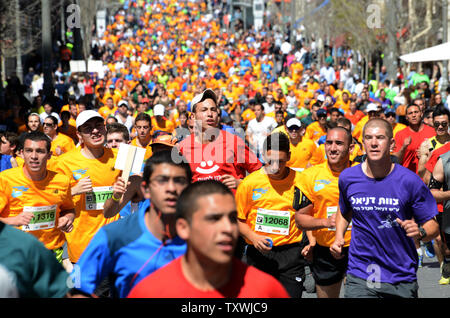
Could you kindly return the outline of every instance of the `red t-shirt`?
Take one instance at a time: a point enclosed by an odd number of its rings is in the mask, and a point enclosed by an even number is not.
[[[407,168],[416,173],[418,168],[418,163],[417,150],[425,139],[430,138],[436,135],[435,130],[431,127],[424,124],[422,130],[416,132],[412,130],[408,127],[398,132],[395,137],[395,145],[394,152],[398,152],[403,145],[404,141],[407,137],[411,136],[411,141],[410,145],[406,148],[403,158],[402,165]]]
[[[214,141],[207,144],[202,144],[195,141],[194,134],[188,135],[179,145],[180,152],[184,155],[186,159],[189,163],[193,174],[193,182],[205,180],[219,180],[222,175],[228,174],[239,179],[246,177],[246,171],[250,173],[260,169],[262,165],[254,153],[246,146],[244,141],[239,137],[223,130],[221,130],[218,138]]]
[[[227,284],[217,290],[209,291],[201,291],[194,287],[191,283],[187,281],[182,271],[181,262],[181,257],[180,257],[154,272],[139,282],[129,293],[128,298],[289,298],[289,295],[280,282],[270,275],[244,263],[234,257],[233,261],[232,276]]]
[[[440,156],[444,154],[448,151],[450,151],[450,143],[446,143],[441,147],[433,151],[425,166],[426,169],[431,173],[432,173],[437,162]],[[438,206],[438,210],[439,212],[443,212],[443,203],[438,203],[437,206]]]

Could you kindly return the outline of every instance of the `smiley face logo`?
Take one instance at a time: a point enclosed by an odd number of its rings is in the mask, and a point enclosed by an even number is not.
[[[198,173],[203,174],[211,174],[217,171],[220,167],[213,162],[212,160],[208,160],[207,162],[203,161],[200,163],[200,167],[197,167],[196,170]]]

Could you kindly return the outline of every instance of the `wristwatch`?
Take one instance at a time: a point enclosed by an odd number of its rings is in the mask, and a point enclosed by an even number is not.
[[[427,235],[427,233],[425,229],[421,226],[419,226],[419,231],[420,235],[419,240],[423,240]]]

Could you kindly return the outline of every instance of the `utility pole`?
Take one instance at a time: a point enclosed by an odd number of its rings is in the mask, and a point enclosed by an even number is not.
[[[385,56],[384,60],[388,75],[388,79],[391,80],[396,78],[397,67],[398,63],[397,60],[398,53],[397,49],[396,24],[396,7],[395,0],[386,0],[386,10],[387,14],[386,19],[386,26],[388,37],[388,46],[386,47]]]
[[[42,11],[41,15],[42,27],[42,59],[44,78],[44,86],[43,84],[44,95],[48,98],[54,95],[52,72],[52,49],[51,26],[50,1],[51,0],[41,0]]]
[[[443,13],[442,14],[443,35],[442,42],[447,44],[448,40],[448,1],[450,0],[442,0],[442,9]],[[447,91],[446,91],[448,84],[448,61],[444,60],[443,63],[442,75],[441,92],[441,96],[443,100],[447,100]]]
[[[22,59],[22,55],[21,48],[22,42],[20,28],[20,12],[21,14],[19,0],[15,0],[15,22],[16,44],[16,74],[22,84],[23,84],[23,74]]]

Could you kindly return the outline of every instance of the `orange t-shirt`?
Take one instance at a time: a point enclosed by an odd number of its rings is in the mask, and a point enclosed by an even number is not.
[[[339,174],[332,171],[329,167],[327,161],[316,166],[304,170],[300,175],[300,181],[298,184],[302,193],[313,203],[312,217],[326,219],[331,215],[339,212],[339,195],[338,182]],[[312,231],[312,233],[315,237],[318,245],[325,247],[330,247],[334,242],[336,234],[335,229],[324,228]],[[345,234],[344,238],[346,247],[350,244],[351,232],[349,229]]]
[[[82,253],[92,238],[102,226],[114,222],[120,217],[119,214],[111,218],[105,218],[103,214],[103,206],[105,201],[112,196],[112,186],[122,171],[114,169],[118,149],[114,149],[104,148],[104,153],[99,159],[87,159],[81,152],[82,148],[77,148],[60,156],[56,167],[56,171],[69,177],[72,187],[76,185],[81,179],[89,176],[92,183],[93,192],[80,194],[73,197],[76,211],[76,217],[73,224],[73,228],[72,232],[66,234],[69,257],[71,262],[77,262]]]
[[[29,211],[34,213],[34,217],[26,227],[25,225],[19,228],[33,235],[45,245],[45,247],[51,250],[61,247],[65,241],[64,233],[57,228],[59,215],[63,211],[74,209],[74,204],[72,200],[70,181],[67,176],[48,170],[47,176],[42,181],[33,181],[27,178],[23,170],[23,166],[6,170],[0,174],[0,215],[5,218],[10,217],[14,217],[25,211]]]

